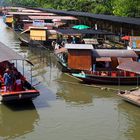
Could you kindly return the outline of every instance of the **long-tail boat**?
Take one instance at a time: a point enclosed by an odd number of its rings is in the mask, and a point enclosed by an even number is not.
[[[3,102],[21,101],[22,100],[30,100],[40,95],[38,90],[32,85],[32,71],[30,75],[31,81],[31,83],[29,83],[27,79],[24,76],[24,63],[26,60],[31,66],[32,68],[33,64],[29,61],[24,58],[20,55],[16,53],[16,52],[9,48],[7,46],[0,42],[0,73],[1,79],[0,96],[0,101]],[[18,74],[18,78],[21,80],[22,84],[22,88],[19,89],[15,88],[15,79],[17,75],[13,75],[16,76],[12,79],[10,80],[14,83],[12,83],[12,88],[8,89],[8,87],[7,89],[4,80],[4,75],[5,71],[8,67],[9,71],[13,72],[13,69]],[[16,67],[18,63],[18,61],[19,61],[23,62],[23,74],[21,74]],[[13,62],[17,63],[16,64],[16,66],[15,66]]]
[[[127,71],[128,70],[118,70],[117,66],[125,62],[136,62],[138,57],[136,53],[132,50],[118,49],[93,49],[93,45],[81,44],[66,44],[65,47],[67,50],[67,58],[66,63],[67,68],[73,76],[77,77],[83,80],[83,82],[89,83],[102,84],[113,84],[118,85],[116,84],[127,85],[136,84],[140,79],[139,75],[135,73]],[[78,70],[80,71],[80,73],[76,73],[72,72]]]

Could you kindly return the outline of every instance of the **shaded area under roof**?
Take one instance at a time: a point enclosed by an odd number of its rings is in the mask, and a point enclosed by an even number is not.
[[[80,35],[82,34],[78,31],[80,30],[72,29],[56,29],[56,32],[63,35]]]
[[[136,53],[132,50],[119,50],[113,49],[115,50],[111,49],[113,50],[109,49],[97,49],[95,50],[94,48],[93,53],[93,57],[99,58],[102,57],[114,57],[129,58],[137,58],[138,57]]]
[[[61,34],[69,35],[80,34],[87,34],[100,35],[113,35],[113,33],[102,30],[87,29],[80,30],[74,29],[73,29],[57,29],[56,31]]]
[[[135,61],[127,61],[123,63],[122,63],[116,67],[118,68],[118,69],[126,71],[133,72],[139,74],[140,74],[140,63]]]
[[[129,24],[140,25],[140,18],[133,18],[125,17],[121,17],[110,15],[96,14],[85,12],[69,11],[60,10],[50,9],[38,8],[39,10],[46,11],[58,14],[69,15],[75,16],[88,17],[95,19],[104,20],[113,21],[111,22],[125,23]]]
[[[14,60],[25,60],[25,58],[24,58],[20,55],[5,45],[1,42],[0,43],[0,62]]]

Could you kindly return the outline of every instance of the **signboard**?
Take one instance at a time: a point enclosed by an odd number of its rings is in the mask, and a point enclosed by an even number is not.
[[[131,36],[130,39],[130,47],[133,49],[140,49],[140,36]]]
[[[34,20],[33,22],[33,26],[40,27],[44,27],[45,23],[44,25],[44,20]]]

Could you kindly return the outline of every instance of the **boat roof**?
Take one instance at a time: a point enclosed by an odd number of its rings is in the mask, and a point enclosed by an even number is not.
[[[48,20],[46,19],[51,20],[55,19],[68,20],[79,20],[75,17],[71,16],[54,16],[56,15],[52,16],[44,16],[46,15],[42,16],[41,17],[38,13],[38,16],[28,16],[29,18],[33,20],[38,19],[42,19],[46,20],[44,19]]]
[[[1,42],[0,43],[0,62],[14,60],[27,60],[25,58],[20,55],[16,52],[11,49],[7,46]]]
[[[13,15],[25,15],[30,16],[30,15],[43,16],[50,16],[51,15],[52,16],[56,14],[51,13],[47,13],[39,12],[41,13],[37,12],[36,13],[34,12],[35,13],[31,12],[9,12],[6,14]]]
[[[69,50],[72,49],[85,50],[92,50],[93,48],[94,47],[90,44],[65,44],[65,48]]]
[[[93,49],[93,57],[99,58],[102,57],[114,57],[129,58],[136,58],[139,56],[132,50],[126,50],[122,49],[124,50],[118,49]]]
[[[133,72],[139,74],[140,74],[140,63],[135,61],[127,61],[125,62],[124,62],[118,65],[117,68],[118,69],[126,71]]]

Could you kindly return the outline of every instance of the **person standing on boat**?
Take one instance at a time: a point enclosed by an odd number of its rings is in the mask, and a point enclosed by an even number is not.
[[[11,81],[10,73],[9,69],[6,69],[5,74],[4,72],[3,78],[5,86],[5,87],[4,91],[7,92],[5,91],[10,91]]]

